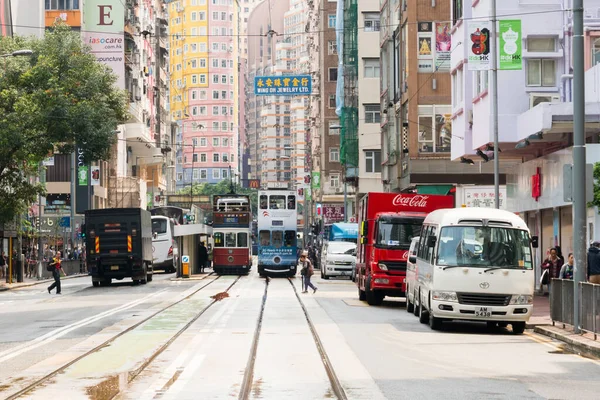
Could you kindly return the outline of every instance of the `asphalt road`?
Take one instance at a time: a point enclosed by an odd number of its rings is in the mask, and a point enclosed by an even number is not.
[[[435,332],[405,311],[404,302],[391,300],[376,308],[358,300],[356,286],[346,279],[313,280],[320,290],[299,295],[303,303],[298,302],[294,289],[286,279],[272,279],[269,283],[255,356],[251,356],[266,283],[254,273],[246,277],[210,277],[203,281],[170,281],[171,275],[159,275],[148,285],[133,286],[125,283],[106,288],[92,288],[87,277],[65,281],[63,296],[49,295],[42,286],[0,293],[0,398],[31,382],[167,305],[191,295],[182,302],[113,341],[110,345],[75,363],[41,387],[23,397],[34,399],[60,398],[75,399],[177,399],[238,399],[248,379],[248,399],[335,399],[331,382],[303,311],[304,305],[336,378],[349,399],[596,399],[600,390],[600,362],[564,352],[559,342],[529,332],[514,336],[509,329],[488,330],[484,323],[449,323],[442,332]],[[215,303],[212,295],[227,292],[227,296]],[[292,279],[299,292],[299,279]]]

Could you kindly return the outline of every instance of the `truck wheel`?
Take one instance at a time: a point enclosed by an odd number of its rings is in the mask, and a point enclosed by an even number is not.
[[[368,304],[374,306],[380,305],[383,301],[384,295],[381,293],[377,291],[373,290],[371,290],[371,280],[370,276],[367,280],[366,287],[365,286],[366,292],[366,299]]]
[[[419,322],[424,324],[427,323],[428,323],[429,318],[429,314],[425,309],[423,306],[423,302],[419,292]]]
[[[525,322],[513,322],[511,324],[512,326],[512,330],[514,334],[523,334],[525,329]]]
[[[366,295],[365,291],[364,291],[359,288],[358,290],[359,294],[359,300],[364,301],[366,300]]]
[[[98,281],[94,281],[92,282],[93,286],[94,287],[98,287],[100,286],[100,282]]]
[[[111,278],[105,278],[104,280],[100,282],[100,285],[103,286],[110,286],[111,284]]]
[[[153,274],[148,274],[146,280],[148,281],[146,282],[151,282],[153,279]]]

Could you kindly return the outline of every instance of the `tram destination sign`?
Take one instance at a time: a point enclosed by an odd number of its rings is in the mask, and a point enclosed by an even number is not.
[[[290,96],[299,95],[310,95],[312,91],[312,77],[309,75],[284,75],[282,76],[258,76],[254,78],[254,95],[261,95]]]
[[[213,227],[234,227],[243,226],[248,227],[250,222],[250,218],[249,213],[234,213],[224,212],[226,213],[215,212],[213,216]]]

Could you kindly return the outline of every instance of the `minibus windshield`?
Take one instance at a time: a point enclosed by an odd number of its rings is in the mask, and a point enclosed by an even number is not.
[[[442,227],[438,242],[438,250],[436,260],[436,265],[451,267],[495,267],[521,269],[532,269],[533,266],[529,235],[527,231],[512,228],[473,226]]]

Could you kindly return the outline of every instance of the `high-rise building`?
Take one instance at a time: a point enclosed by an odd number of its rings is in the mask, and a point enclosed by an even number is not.
[[[237,43],[237,7],[232,0],[184,0],[169,3],[170,34],[171,116],[177,123],[177,187],[180,189],[196,183],[214,183],[230,178],[230,174],[238,175],[238,145],[237,94],[236,85],[238,66]]]

